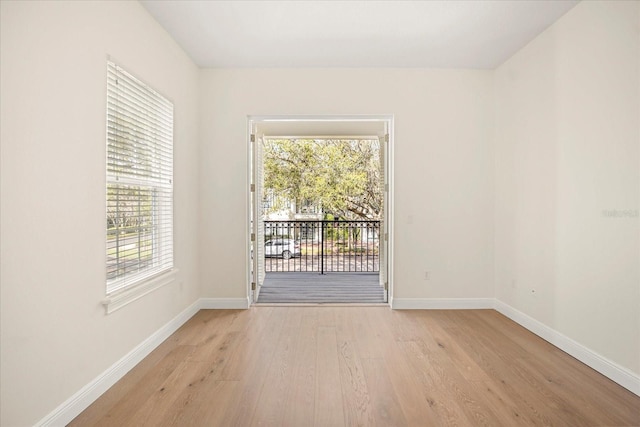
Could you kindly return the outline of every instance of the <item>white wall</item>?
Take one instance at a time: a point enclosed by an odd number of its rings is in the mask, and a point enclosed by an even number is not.
[[[259,70],[231,69],[227,70],[202,70],[201,79],[201,273],[204,296],[241,298],[246,296],[246,277],[247,153],[246,132],[248,115],[288,115],[395,114],[395,298],[489,297],[493,295],[492,261],[493,219],[492,179],[493,161],[491,134],[493,120],[492,71],[333,69],[269,69]],[[424,270],[431,271],[431,280],[424,281]]]
[[[1,95],[1,355],[1,426],[33,425],[195,301],[200,295],[197,258],[198,186],[198,70],[174,42],[137,2],[1,1],[0,5]],[[107,54],[175,102],[175,247],[179,280],[107,316],[99,301],[105,297],[105,117],[106,65]]]
[[[630,370],[640,374],[640,230],[637,216],[603,216],[603,212],[637,211],[640,196],[639,107],[640,8],[637,2],[583,2],[496,71],[356,69],[199,70],[137,2],[0,2],[0,16],[1,261],[0,425],[32,425],[200,297],[246,297],[246,115],[395,114],[395,298],[490,298],[494,296]],[[106,317],[100,302],[104,295],[105,60],[107,55],[175,101],[175,205],[177,281]],[[432,273],[429,282],[423,279],[425,269]]]
[[[638,163],[639,156],[640,2],[581,2],[544,33],[496,70],[495,269],[495,292],[497,298],[636,374],[640,374],[640,302],[639,195],[640,179]]]

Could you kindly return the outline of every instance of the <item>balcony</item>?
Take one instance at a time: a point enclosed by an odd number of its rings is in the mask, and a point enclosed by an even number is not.
[[[380,221],[357,220],[341,221],[328,220],[298,221],[264,221],[264,239],[265,243],[264,260],[265,272],[317,272],[321,274],[334,272],[363,273],[378,273],[380,269],[379,238],[380,234]]]

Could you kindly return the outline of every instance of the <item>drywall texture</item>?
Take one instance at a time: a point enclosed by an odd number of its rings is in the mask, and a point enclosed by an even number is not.
[[[1,346],[1,426],[27,426],[37,422],[199,298],[197,251],[198,148],[197,101],[198,70],[168,35],[137,2],[0,2],[1,94]],[[176,265],[180,270],[176,281],[108,316],[99,302],[105,297],[105,111],[107,54],[175,102],[175,237]]]
[[[638,224],[640,140],[640,4],[636,2],[583,2],[495,71],[343,69],[199,70],[137,2],[1,2],[0,7],[0,189],[2,195],[0,257],[0,425],[33,425],[200,297],[245,298],[247,290],[247,115],[314,115],[393,114],[395,118],[395,219],[392,225],[395,255],[394,296],[398,298],[490,298],[495,297],[635,373],[640,373],[640,228]],[[175,102],[175,243],[178,280],[107,316],[99,302],[104,298],[105,79],[107,55]]]
[[[639,28],[640,2],[581,2],[545,32],[496,70],[495,265],[496,297],[636,374],[640,373],[639,174]]]
[[[491,129],[493,121],[492,72],[468,70],[280,69],[256,70],[232,69],[228,70],[203,70],[201,77],[201,266],[204,297],[246,297],[247,185],[247,115],[318,115],[395,114],[394,154],[395,158],[395,220],[393,224],[395,258],[394,297],[407,298],[452,297],[491,297],[493,292],[492,266],[493,214]],[[425,270],[430,271],[430,280],[424,280]]]

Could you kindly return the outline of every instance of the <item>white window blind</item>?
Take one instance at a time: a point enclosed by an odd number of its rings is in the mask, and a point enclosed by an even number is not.
[[[112,62],[107,63],[107,163],[106,213],[107,219],[106,253],[107,265],[106,272],[107,294],[136,284],[173,268],[173,104],[161,95]]]

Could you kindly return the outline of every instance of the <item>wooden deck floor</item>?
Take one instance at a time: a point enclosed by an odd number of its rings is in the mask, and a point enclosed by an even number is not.
[[[197,314],[72,422],[70,426],[293,426],[535,426],[640,426],[640,397],[634,395],[493,310],[441,311],[429,310],[395,311],[385,307],[258,307],[245,310],[203,310]]]
[[[322,275],[316,272],[286,272],[282,273],[266,273],[264,283],[259,293],[258,303],[384,303],[384,289],[379,285],[379,273],[329,273]]]

